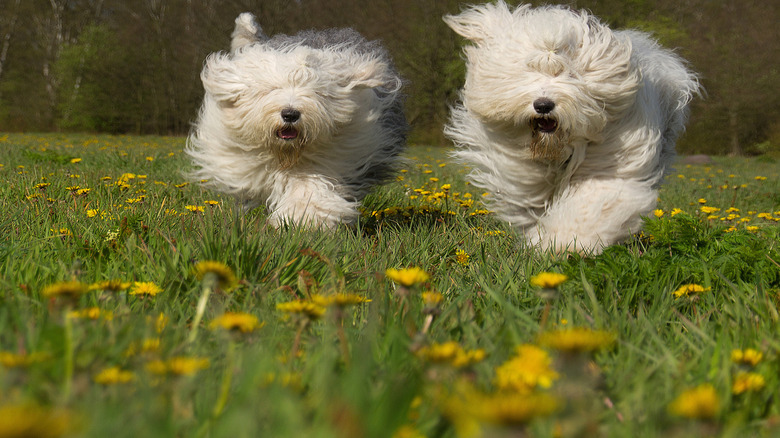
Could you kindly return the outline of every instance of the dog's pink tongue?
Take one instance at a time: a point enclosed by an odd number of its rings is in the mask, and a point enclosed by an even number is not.
[[[282,139],[285,140],[291,140],[297,138],[298,134],[298,131],[294,128],[290,127],[286,127],[286,128],[281,129],[277,132],[277,136]]]

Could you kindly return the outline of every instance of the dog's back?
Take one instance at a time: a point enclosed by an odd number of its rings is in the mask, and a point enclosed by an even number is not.
[[[632,57],[642,73],[642,79],[645,88],[652,87],[652,95],[660,98],[659,107],[666,118],[662,141],[661,162],[667,172],[669,167],[675,156],[675,142],[684,129],[689,113],[689,104],[694,95],[700,94],[701,89],[697,76],[688,68],[685,60],[669,50],[662,47],[646,33],[630,30],[615,33],[627,35],[630,39],[632,46]]]

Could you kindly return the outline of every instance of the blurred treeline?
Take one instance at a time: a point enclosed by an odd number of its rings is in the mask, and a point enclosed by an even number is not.
[[[34,130],[91,131],[137,134],[187,134],[196,115],[202,93],[199,75],[206,54],[228,48],[235,17],[242,11],[254,12],[267,34],[296,32],[301,29],[352,26],[370,39],[381,39],[391,52],[398,68],[408,81],[407,117],[414,128],[410,141],[418,143],[447,144],[440,132],[450,105],[458,98],[457,89],[462,84],[464,69],[460,48],[464,42],[445,26],[440,16],[460,11],[465,2],[455,0],[0,0],[0,130]],[[761,0],[580,0],[565,3],[578,8],[587,8],[614,27],[645,29],[689,60],[707,90],[707,97],[696,101],[688,131],[678,147],[682,153],[749,154],[780,151],[780,2]]]

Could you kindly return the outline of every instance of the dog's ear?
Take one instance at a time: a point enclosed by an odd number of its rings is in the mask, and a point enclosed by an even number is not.
[[[257,22],[253,14],[246,12],[241,14],[236,18],[234,31],[231,35],[231,51],[234,52],[238,49],[247,45],[266,40],[267,38],[264,34],[260,26]]]
[[[223,106],[232,106],[246,87],[245,81],[238,72],[229,56],[224,53],[215,53],[210,55],[206,60],[205,65],[201,73],[201,78],[205,91]]]
[[[511,20],[512,14],[509,10],[508,6],[502,0],[494,4],[488,4],[477,6],[473,6],[457,15],[445,15],[443,18],[444,22],[454,31],[465,38],[479,45],[489,38],[494,33],[496,28]]]
[[[353,60],[350,62],[352,66],[348,71],[344,71],[339,81],[342,86],[349,88],[356,88],[360,89],[381,87],[387,85],[392,79],[388,77],[389,71],[387,66],[382,60],[374,58],[367,57],[357,62]]]

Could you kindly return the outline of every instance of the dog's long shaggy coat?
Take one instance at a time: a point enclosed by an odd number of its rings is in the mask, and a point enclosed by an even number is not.
[[[473,184],[487,190],[492,196],[492,210],[521,231],[530,244],[557,251],[570,250],[594,254],[642,229],[642,216],[650,213],[657,203],[658,188],[675,155],[674,146],[687,121],[689,100],[700,90],[697,79],[678,55],[664,49],[645,34],[634,31],[613,31],[592,15],[560,6],[535,8],[525,5],[511,10],[503,1],[469,8],[457,16],[444,16],[448,26],[471,42],[465,49],[467,72],[460,105],[454,106],[446,133],[459,148],[453,156],[474,168],[469,177]]]
[[[305,31],[293,36],[279,35],[269,38],[264,35],[251,14],[245,13],[237,18],[229,53],[215,53],[208,57],[201,75],[206,94],[199,116],[186,148],[197,167],[191,177],[205,181],[216,190],[236,196],[249,209],[265,203],[270,211],[269,222],[277,226],[284,223],[330,228],[357,220],[359,203],[373,186],[384,181],[395,170],[408,128],[404,117],[401,90],[402,82],[387,53],[377,42],[369,42],[352,29],[337,29],[320,32]]]

